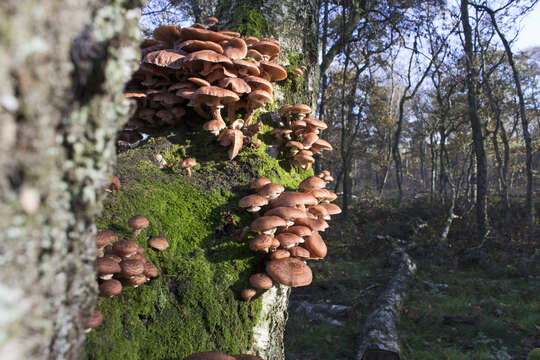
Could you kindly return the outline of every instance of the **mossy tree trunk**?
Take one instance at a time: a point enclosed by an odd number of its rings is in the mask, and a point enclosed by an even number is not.
[[[291,70],[297,67],[304,65],[307,69],[301,77],[294,79],[289,78],[281,82],[276,92],[276,100],[278,107],[287,104],[302,103],[309,104],[315,115],[320,79],[320,74],[318,62],[318,36],[319,28],[318,17],[320,2],[316,0],[299,0],[295,1],[287,0],[228,0],[219,2],[217,9],[217,16],[226,28],[240,32],[243,36],[272,37],[280,40],[281,52],[277,62]],[[282,286],[263,294],[263,306],[259,321],[255,330],[252,351],[259,354],[265,359],[284,360],[283,339],[287,317],[287,309],[290,290]]]
[[[240,32],[245,36],[270,37],[278,39],[281,45],[281,51],[278,61],[281,65],[294,67],[303,65],[307,66],[307,71],[300,77],[298,82],[285,81],[282,85],[282,90],[285,96],[281,99],[276,99],[283,104],[303,102],[311,106],[314,112],[316,108],[320,76],[318,61],[318,34],[319,28],[318,17],[320,2],[316,0],[225,0],[218,3],[216,14],[225,27]],[[294,89],[289,89],[291,84]]]
[[[115,133],[127,115],[130,106],[123,97],[122,88],[138,60],[136,41],[138,37],[138,0],[90,0],[86,1],[64,0],[33,1],[29,0],[5,0],[0,3],[0,136],[0,329],[0,359],[78,359],[84,338],[83,327],[84,318],[92,313],[96,300],[96,285],[93,264],[96,255],[94,218],[99,211],[103,188],[110,176],[111,165],[115,158],[114,143]]]

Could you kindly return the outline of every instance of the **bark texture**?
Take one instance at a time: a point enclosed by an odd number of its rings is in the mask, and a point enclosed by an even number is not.
[[[303,103],[308,104],[315,113],[317,106],[317,98],[320,79],[320,70],[318,64],[318,8],[319,4],[317,0],[284,1],[280,0],[232,0],[230,1],[221,1],[218,6],[217,17],[224,23],[226,28],[239,31],[244,35],[252,35],[260,37],[273,37],[279,40],[281,45],[281,52],[277,62],[284,66],[290,65],[295,66],[305,65],[307,69],[298,81],[285,80],[275,92],[277,105],[281,106],[286,104]],[[284,360],[283,339],[287,317],[287,309],[290,290],[283,286],[265,293],[262,300],[263,306],[254,331],[254,338],[252,352],[260,354],[265,360]],[[246,25],[244,19],[250,20],[252,24]]]
[[[407,290],[416,271],[416,265],[403,248],[396,248],[391,255],[390,260],[398,265],[396,273],[391,279],[387,287],[379,296],[372,311],[368,316],[364,324],[359,342],[356,360],[400,360],[400,355],[398,326],[400,314],[407,294]]]
[[[96,254],[93,219],[100,209],[103,185],[109,180],[111,165],[115,158],[114,144],[115,132],[127,116],[130,104],[123,98],[122,88],[138,60],[137,47],[133,46],[139,35],[137,27],[139,0],[90,0],[82,2],[75,0],[51,0],[40,2],[25,0],[5,0],[0,3],[0,124],[0,322],[0,359],[79,359],[84,336],[82,323],[93,310],[96,299],[96,285],[93,264]]]

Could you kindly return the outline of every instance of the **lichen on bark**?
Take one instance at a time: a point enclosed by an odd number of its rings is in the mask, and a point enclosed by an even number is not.
[[[130,77],[138,58],[135,44],[138,37],[137,22],[139,2],[130,0],[98,1],[53,0],[44,2],[25,0],[7,0],[0,3],[0,79],[3,85],[0,91],[0,123],[0,229],[0,289],[10,318],[0,323],[0,359],[63,359],[78,358],[84,338],[82,323],[93,309],[96,297],[96,286],[93,265],[95,255],[93,219],[99,211],[103,186],[110,176],[111,165],[115,158],[114,143],[115,131],[126,119],[128,104],[122,96],[122,85]]]

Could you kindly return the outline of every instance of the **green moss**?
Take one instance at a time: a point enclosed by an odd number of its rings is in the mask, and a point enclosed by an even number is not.
[[[272,36],[275,35],[273,30],[267,22],[263,14],[258,10],[252,7],[244,6],[239,6],[234,9],[234,15],[227,27],[232,30],[240,33],[244,36],[255,36],[259,38]],[[218,18],[223,16],[221,15],[230,10],[231,5],[230,1],[220,1],[216,10],[216,15]]]
[[[528,353],[527,360],[540,360],[540,348],[536,348],[532,350]]]
[[[290,189],[297,189],[299,183],[313,172],[288,167],[287,161],[274,159],[265,152],[266,146],[253,150],[243,150],[235,160],[229,161],[225,150],[216,143],[214,136],[196,130],[187,138],[185,129],[178,129],[148,140],[141,148],[130,150],[120,155],[116,172],[122,181],[122,189],[106,199],[103,212],[97,220],[98,229],[113,229],[122,239],[130,236],[127,219],[136,214],[146,215],[151,225],[139,235],[136,241],[144,247],[146,256],[160,271],[160,277],[137,288],[126,287],[120,296],[99,300],[98,307],[104,314],[104,323],[88,336],[85,359],[144,359],[181,359],[194,352],[213,350],[241,353],[249,347],[252,335],[251,331],[261,308],[260,300],[247,303],[238,300],[238,293],[247,286],[249,276],[260,269],[262,261],[243,244],[236,241],[240,229],[252,220],[251,215],[237,207],[238,199],[249,192],[248,185],[256,176],[266,176]],[[165,252],[155,252],[147,247],[146,238],[163,234],[171,245]],[[194,169],[192,178],[188,178],[177,164],[187,157],[195,157],[199,163]],[[167,168],[159,169],[153,155],[158,153],[163,155],[168,164]],[[271,128],[266,124],[265,132]]]

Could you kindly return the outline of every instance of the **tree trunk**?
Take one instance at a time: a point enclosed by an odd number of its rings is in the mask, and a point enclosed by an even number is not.
[[[25,0],[4,0],[0,5],[0,78],[2,85],[0,92],[0,122],[2,126],[0,133],[0,248],[0,291],[2,299],[2,311],[9,315],[9,320],[0,322],[0,359],[78,359],[84,338],[83,323],[92,312],[96,299],[96,284],[93,263],[96,256],[94,218],[100,209],[104,186],[108,181],[115,156],[114,143],[116,130],[126,119],[129,104],[122,95],[123,86],[138,62],[137,46],[139,2],[127,0],[97,1],[52,0],[40,2]]]
[[[461,0],[461,18],[464,34],[464,46],[466,69],[467,74],[466,79],[467,89],[468,111],[469,118],[471,125],[473,138],[473,142],[476,158],[476,204],[477,240],[484,241],[488,231],[487,206],[487,159],[484,147],[484,139],[482,131],[482,125],[478,116],[477,107],[477,98],[475,82],[475,75],[473,59],[472,30],[469,21],[468,0]]]
[[[287,1],[269,0],[232,0],[222,1],[218,8],[216,16],[232,30],[241,30],[234,25],[243,25],[238,23],[237,19],[245,17],[246,11],[251,16],[262,20],[258,27],[253,30],[257,33],[246,33],[242,35],[253,35],[263,37],[273,37],[279,40],[281,45],[281,52],[277,62],[283,65],[288,65],[295,61],[301,60],[298,65],[305,65],[307,69],[303,76],[303,86],[297,88],[292,91],[286,88],[276,89],[276,99],[279,107],[286,104],[303,103],[308,104],[314,112],[317,106],[320,77],[318,62],[318,18],[319,2],[315,0]],[[287,308],[290,291],[285,286],[276,291],[272,290],[267,292],[263,295],[263,308],[254,332],[253,346],[252,351],[269,360],[279,360],[284,359],[283,340],[285,325],[287,318]]]

